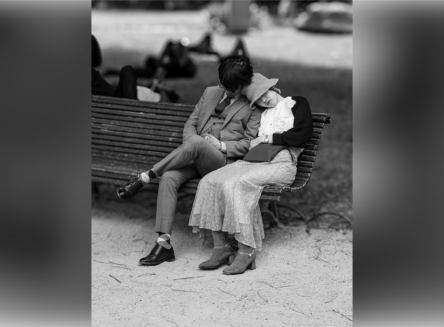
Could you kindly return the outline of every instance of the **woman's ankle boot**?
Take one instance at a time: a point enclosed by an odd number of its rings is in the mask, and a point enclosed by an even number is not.
[[[223,270],[223,273],[229,275],[240,274],[244,273],[248,269],[252,269],[250,270],[256,269],[255,258],[256,260],[256,254],[253,248],[247,246],[239,242],[239,249],[233,263],[228,267]]]
[[[216,269],[221,265],[226,263],[229,261],[229,257],[233,257],[234,253],[233,249],[228,242],[226,238],[224,233],[220,231],[213,231],[212,234],[213,235],[214,247],[212,255],[210,259],[200,264],[199,267],[201,269]]]
[[[234,251],[228,243],[224,246],[214,248],[210,259],[202,263],[198,266],[201,269],[207,270],[211,269],[215,269],[224,264],[228,263],[229,259],[229,258],[234,256]]]

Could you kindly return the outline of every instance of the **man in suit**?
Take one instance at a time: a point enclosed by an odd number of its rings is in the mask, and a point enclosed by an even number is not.
[[[241,158],[248,152],[250,140],[255,138],[260,124],[261,112],[257,109],[251,109],[248,101],[241,93],[243,87],[250,84],[253,76],[253,70],[247,57],[231,56],[223,60],[218,69],[220,83],[219,86],[208,87],[205,91],[185,125],[183,135],[183,144],[176,149],[146,172],[142,173],[125,185],[119,188],[117,192],[120,197],[125,200],[134,196],[143,186],[155,178],[160,178],[157,205],[155,230],[159,234],[156,244],[150,254],[140,260],[139,264],[152,266],[157,265],[165,261],[174,261],[175,257],[173,248],[170,240],[172,231],[177,200],[177,191],[181,185],[192,178],[201,177],[234,161]]]

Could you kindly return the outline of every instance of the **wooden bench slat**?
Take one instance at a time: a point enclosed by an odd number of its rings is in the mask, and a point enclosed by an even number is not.
[[[142,118],[135,118],[124,116],[118,117],[114,117],[106,115],[100,114],[96,114],[95,117],[106,118],[110,120],[120,120],[129,122],[140,123],[144,123],[148,125],[151,119],[147,120]],[[183,131],[183,128],[184,124],[179,122],[170,122],[163,120],[156,120],[156,125],[155,125],[151,122],[152,127],[153,126],[158,126],[162,125],[164,126],[179,127],[177,128],[172,128],[173,131]]]
[[[320,139],[312,139],[314,138],[310,139],[307,143],[309,145],[319,145],[320,143]]]
[[[101,133],[102,131],[106,131],[107,133],[111,133],[118,132],[117,135],[124,135],[119,133],[124,133],[142,135],[150,135],[150,137],[158,137],[162,139],[167,138],[172,139],[176,139],[181,142],[182,142],[183,137],[182,133],[174,133],[163,131],[149,129],[143,128],[139,128],[135,129],[122,126],[114,125],[106,125],[102,124],[100,125],[92,124],[92,132],[97,131],[97,133]]]
[[[96,164],[92,166],[92,174],[95,175],[99,176],[103,176],[122,175],[126,179],[126,183],[129,179],[129,178],[133,178],[135,175],[141,171],[139,167],[132,166],[130,165],[124,168],[123,167],[111,166],[104,164],[100,164],[96,163]]]
[[[157,152],[149,150],[141,150],[123,147],[115,147],[108,145],[92,144],[91,148],[93,155],[97,153],[98,154],[108,154],[113,157],[119,156],[123,157],[128,158],[127,161],[134,159],[140,158],[144,158],[156,160],[161,160],[169,153],[165,152]],[[127,150],[124,152],[121,150],[123,149]],[[170,150],[172,149],[167,149]]]
[[[165,102],[151,102],[143,101],[132,99],[120,98],[100,96],[92,95],[92,103],[116,104],[121,105],[125,105],[137,107],[145,107],[152,108],[150,107],[161,108],[168,108],[180,110],[187,110],[192,111],[195,107],[194,105],[186,104],[175,103]]]
[[[134,110],[131,108],[107,108],[95,107],[90,111],[95,114],[98,113],[105,113],[111,116],[133,116],[150,117],[154,117],[158,119],[163,119],[181,121],[185,122],[189,119],[189,114],[187,113],[182,114],[178,113],[174,114],[167,114],[165,113],[161,114],[155,110],[144,111],[138,110]]]
[[[106,133],[104,130],[101,134],[93,131],[92,136],[93,139],[101,140],[118,141],[131,143],[138,144],[148,145],[161,146],[169,147],[174,149],[183,143],[181,141],[177,141],[177,139],[173,141],[168,139],[169,140],[163,140],[158,137],[154,137],[150,138],[144,135],[139,137],[137,134],[124,134]]]
[[[130,99],[119,98],[98,96],[92,96],[92,106],[97,103],[104,104],[113,104],[129,106],[141,108],[153,108],[178,110],[182,111],[186,111],[190,113],[194,110],[195,106],[191,105],[175,103],[171,103],[159,102],[158,103],[142,101]]]
[[[188,117],[177,117],[169,116],[167,120],[163,117],[159,115],[151,113],[147,113],[128,111],[114,110],[100,109],[96,109],[92,111],[96,114],[101,114],[106,115],[109,117],[122,117],[120,116],[138,118],[164,122],[165,121],[169,121],[178,122],[182,123],[182,127],[187,120],[188,120]]]
[[[276,187],[268,186],[264,188],[263,193],[266,192],[264,193],[270,194],[275,193],[273,194],[280,193],[282,192],[282,188],[280,187]]]
[[[299,160],[303,161],[314,162],[316,158],[315,156],[310,156],[304,155],[303,153],[299,156]]]
[[[93,181],[96,182],[114,185],[117,186],[123,185],[125,182],[125,180],[123,179],[119,179],[119,178],[114,176],[110,177],[106,177],[94,175],[91,175]]]
[[[306,150],[311,150],[318,151],[319,147],[319,145],[310,144],[306,144],[304,148]]]
[[[325,125],[325,123],[321,122],[313,122],[313,127],[315,128],[319,128],[321,129],[322,127],[322,130]]]
[[[121,127],[125,128],[126,127],[139,133],[141,132],[148,133],[159,133],[159,135],[163,135],[167,136],[171,134],[177,136],[183,136],[183,127],[181,128],[173,126],[151,125],[144,124],[139,122],[130,122],[114,120],[106,120],[106,123],[102,118],[100,123],[94,120],[91,126],[98,129],[102,129],[106,130],[112,128]],[[132,127],[127,126],[132,124]]]
[[[138,172],[146,170],[150,169],[149,168],[146,164],[140,163],[120,161],[119,160],[111,161],[104,159],[94,158],[96,159],[92,162],[92,166],[93,166],[95,170],[104,170],[108,169],[113,172],[123,172],[127,171],[130,172],[138,170]],[[123,165],[124,163],[128,165],[124,166]]]
[[[311,173],[308,173],[302,172],[299,170],[298,172],[297,170],[296,177],[297,178],[309,178],[311,175]]]
[[[312,168],[314,167],[314,163],[313,162],[301,161],[299,160],[297,164],[298,168],[301,167],[305,167]]]
[[[147,115],[152,114],[160,116],[167,116],[163,118],[178,117],[188,119],[190,115],[190,113],[186,111],[181,111],[164,109],[152,108],[137,108],[125,106],[111,105],[96,105],[92,107],[92,112],[100,112],[104,111],[113,113],[114,112],[126,112],[129,114],[138,113],[142,113]]]
[[[320,140],[321,138],[321,133],[317,133],[313,132],[312,139],[313,140]]]
[[[308,182],[308,181],[310,178],[310,176],[301,176],[297,174],[296,173],[296,177],[293,182],[293,183],[298,182]]]
[[[97,140],[93,146],[97,148],[108,149],[112,151],[117,151],[128,150],[128,153],[141,154],[164,157],[169,154],[173,150],[170,148],[159,147],[153,146],[149,146],[135,145],[130,143],[114,142],[109,142],[101,140]],[[106,145],[108,147],[102,147]]]
[[[297,170],[301,172],[306,172],[311,174],[313,170],[313,168],[306,167],[300,166],[299,167],[298,165]]]
[[[125,157],[124,156],[117,153],[113,153],[110,151],[106,153],[103,153],[97,152],[101,150],[94,149],[93,155],[92,158],[94,162],[97,159],[101,159],[105,158],[109,160],[114,160],[121,161],[125,162],[128,161],[140,164],[145,164],[151,167],[156,163],[160,161],[163,157],[159,156],[155,156],[145,157],[146,158],[150,158],[145,160],[144,162],[141,155],[139,159],[137,154],[132,154],[131,156]]]
[[[102,159],[113,160],[125,162],[131,162],[145,164],[149,166],[155,164],[158,160],[158,158],[156,162],[156,158],[151,156],[137,155],[130,154],[118,152],[113,152],[101,149],[93,148],[92,155],[92,160],[93,164],[96,160]]]
[[[139,154],[130,154],[126,156],[117,152],[108,151],[104,152],[100,152],[104,150],[95,148],[93,150],[92,156],[93,162],[97,158],[106,158],[111,160],[126,161],[138,163],[144,163],[151,166],[161,160],[165,156],[146,156]]]
[[[318,151],[309,150],[305,150],[300,154],[311,156],[316,156],[317,152]]]
[[[292,188],[296,188],[304,186],[307,182],[306,180],[295,180],[290,187]]]
[[[332,123],[331,122],[331,114],[323,113],[312,113],[312,120],[315,122],[322,122],[328,124]]]

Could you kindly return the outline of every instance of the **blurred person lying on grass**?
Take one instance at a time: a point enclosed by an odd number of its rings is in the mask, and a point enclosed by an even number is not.
[[[92,88],[91,91],[92,95],[106,96],[139,100],[153,102],[171,102],[171,99],[166,91],[158,86],[159,93],[154,91],[154,90],[137,84],[136,70],[131,66],[127,65],[120,69],[119,74],[119,81],[116,87],[107,82],[95,68],[99,67],[102,62],[102,54],[100,46],[94,35],[91,35],[92,45],[91,43],[92,53],[92,77],[91,84]]]

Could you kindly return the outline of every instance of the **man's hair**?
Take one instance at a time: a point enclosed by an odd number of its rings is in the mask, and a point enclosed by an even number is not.
[[[241,56],[229,56],[223,60],[218,69],[220,82],[225,89],[232,92],[236,91],[239,87],[251,84],[252,79],[253,75],[253,69],[251,65],[250,61],[247,57]]]

